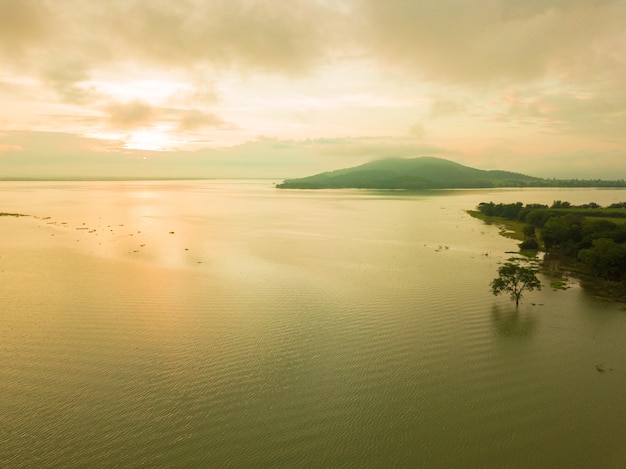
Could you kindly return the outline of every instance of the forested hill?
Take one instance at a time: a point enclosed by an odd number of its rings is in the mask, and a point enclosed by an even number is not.
[[[395,158],[379,160],[364,164],[360,166],[323,173],[307,177],[295,179],[288,179],[276,187],[283,188],[308,189],[335,188],[409,189],[454,188],[506,187],[529,186],[542,180],[517,173],[502,171],[487,171],[464,166],[445,159],[430,157],[420,157],[408,159]]]
[[[409,159],[393,158],[374,161],[356,167],[327,172],[307,177],[287,180],[276,186],[279,188],[300,189],[349,188],[380,189],[414,189],[473,188],[508,187],[626,187],[625,181],[592,181],[543,179],[512,172],[494,170],[490,171],[471,168],[448,160],[432,157],[419,157]]]

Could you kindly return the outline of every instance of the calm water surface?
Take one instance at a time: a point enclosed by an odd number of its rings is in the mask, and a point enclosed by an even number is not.
[[[26,218],[0,217],[0,467],[626,467],[626,314],[621,305],[595,300],[572,280],[565,291],[545,289],[527,294],[517,314],[506,298],[492,296],[488,286],[501,262],[517,245],[463,212],[482,201],[551,203],[554,199],[605,204],[626,200],[626,190],[485,190],[412,193],[361,191],[276,191],[270,181],[195,181],[187,182],[0,182],[0,211],[31,214]]]

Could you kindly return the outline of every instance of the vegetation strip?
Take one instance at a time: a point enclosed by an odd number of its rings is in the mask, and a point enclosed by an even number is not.
[[[580,278],[582,286],[591,290],[597,295],[609,299],[626,302],[626,202],[617,203],[604,208],[594,203],[577,206],[561,201],[554,201],[552,205],[532,204],[525,205],[521,202],[509,204],[483,202],[479,204],[476,211],[468,211],[469,214],[488,223],[495,223],[504,227],[500,232],[502,235],[523,241],[519,245],[523,253],[536,253],[539,249],[545,252],[542,264],[543,272],[553,276],[559,276],[566,272]],[[555,281],[554,286],[563,285]]]

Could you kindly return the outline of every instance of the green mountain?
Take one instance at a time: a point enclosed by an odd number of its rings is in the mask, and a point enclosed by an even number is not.
[[[351,188],[384,189],[414,189],[467,188],[505,187],[519,187],[541,185],[542,179],[506,171],[489,171],[472,168],[443,159],[431,157],[421,157],[408,159],[393,158],[374,161],[356,167],[327,172],[307,177],[295,179],[288,179],[276,186],[280,188],[297,189]]]

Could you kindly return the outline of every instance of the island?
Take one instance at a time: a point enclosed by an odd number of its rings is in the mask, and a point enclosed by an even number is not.
[[[344,188],[367,189],[401,189],[408,190],[510,187],[626,187],[626,181],[574,180],[543,179],[514,172],[495,170],[483,170],[469,167],[441,158],[424,156],[413,158],[390,158],[373,161],[359,166],[332,171],[301,178],[287,179],[275,186],[280,189],[340,189]]]

